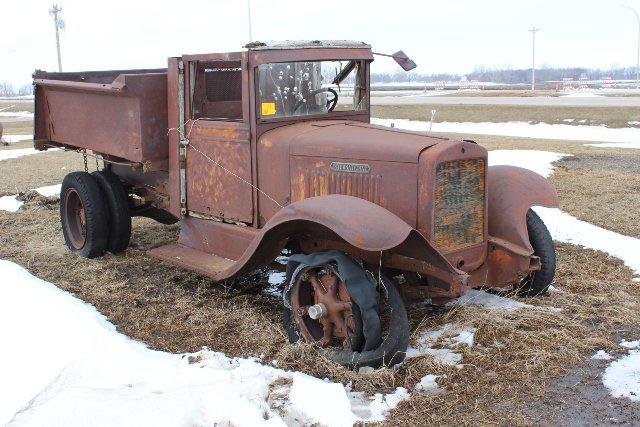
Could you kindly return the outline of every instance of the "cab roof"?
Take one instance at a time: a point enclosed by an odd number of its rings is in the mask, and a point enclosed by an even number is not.
[[[371,46],[361,41],[339,40],[287,40],[283,41],[272,41],[262,42],[258,41],[252,42],[244,46],[246,48],[250,50],[277,50],[294,49],[317,48],[361,48],[370,49]]]

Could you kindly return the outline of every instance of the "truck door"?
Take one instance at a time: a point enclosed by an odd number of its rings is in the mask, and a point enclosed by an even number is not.
[[[249,223],[253,222],[253,191],[251,185],[251,166],[250,129],[246,97],[247,93],[245,75],[242,71],[242,55],[238,54],[199,55],[192,58],[184,57],[184,106],[185,120],[184,133],[187,140],[185,172],[186,190],[186,208],[190,215],[208,217],[224,221]]]

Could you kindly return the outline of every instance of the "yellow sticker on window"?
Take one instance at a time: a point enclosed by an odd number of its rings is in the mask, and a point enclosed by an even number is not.
[[[262,102],[261,105],[261,115],[264,116],[275,115],[276,113],[276,106],[275,102]]]

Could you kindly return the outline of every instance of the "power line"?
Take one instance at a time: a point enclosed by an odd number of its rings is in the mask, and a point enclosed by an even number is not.
[[[28,43],[12,49],[10,49],[4,52],[0,53],[0,56],[3,56],[19,52],[20,51],[31,47],[41,41],[50,37],[51,36],[47,35]]]

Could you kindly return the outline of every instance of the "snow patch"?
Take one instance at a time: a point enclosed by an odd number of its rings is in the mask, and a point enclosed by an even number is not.
[[[514,311],[522,309],[543,310],[548,309],[547,307],[543,308],[524,303],[508,298],[493,294],[480,290],[470,289],[463,295],[447,303],[447,305],[462,305],[482,307],[488,309],[510,311]]]
[[[8,111],[1,111],[0,113],[0,117],[21,118],[32,118],[34,117],[34,113],[26,111],[14,111],[16,112]]]
[[[640,275],[640,239],[627,236],[610,231],[578,219],[556,208],[534,207],[535,211],[545,223],[554,240],[578,245],[588,248],[605,252],[623,261],[625,265],[633,270],[636,274]]]
[[[640,128],[609,128],[601,126],[555,124],[541,123],[533,124],[526,122],[436,122],[431,128],[431,132],[476,134],[519,137],[541,139],[547,139],[600,142],[619,142],[632,143],[640,140]],[[416,121],[401,119],[384,119],[372,118],[370,123],[378,125],[389,126],[393,123],[395,127],[415,131],[430,131],[430,121]],[[586,120],[580,120],[579,123],[586,123]]]
[[[614,357],[604,350],[598,350],[591,358],[591,359],[596,360],[610,360]]]
[[[21,157],[36,154],[43,153],[46,151],[39,151],[32,148],[23,148],[21,149],[0,150],[0,161],[5,160],[17,158]],[[46,152],[56,151],[60,149],[50,149]]]
[[[373,399],[369,406],[370,408],[370,416],[368,417],[368,421],[384,421],[389,412],[396,407],[401,402],[409,397],[409,392],[404,387],[399,387],[392,393],[384,395],[380,393],[376,393],[373,397]]]
[[[18,424],[46,425],[55,419],[67,425],[85,425],[91,420],[98,420],[104,425],[276,425],[285,425],[288,412],[311,424],[350,425],[364,419],[353,414],[347,390],[340,384],[332,383],[297,372],[288,372],[261,364],[255,359],[230,358],[221,353],[205,349],[200,352],[180,355],[151,350],[143,344],[118,333],[115,327],[93,307],[51,284],[33,276],[15,263],[0,259],[0,324],[13,326],[0,329],[0,342],[12,351],[0,351],[0,424],[11,422]],[[381,395],[369,404],[367,409],[380,420],[385,419],[383,414],[408,395],[407,391],[398,389],[393,395]],[[269,403],[270,386],[278,381],[291,383],[286,398],[289,402],[277,411]],[[321,408],[330,407],[330,411],[317,411]]]
[[[632,341],[623,341],[619,345],[630,349],[628,354],[612,362],[605,370],[602,377],[603,383],[613,397],[625,397],[633,401],[640,401],[640,350],[635,349],[640,346],[640,340]]]
[[[5,196],[0,197],[0,210],[2,210],[14,213],[18,211],[23,204],[22,201],[17,200],[17,196],[13,195]]]
[[[630,341],[623,340],[622,342],[621,340],[620,346],[624,347],[628,349],[636,349],[640,348],[640,340]]]
[[[60,193],[61,189],[61,184],[55,184],[53,185],[40,187],[33,189],[33,190],[46,197],[58,197]]]
[[[433,395],[440,393],[440,389],[436,381],[438,376],[431,374],[427,374],[416,384],[415,389],[422,392],[426,394]]]
[[[34,137],[31,135],[3,135],[1,139],[3,140],[1,141],[8,143],[8,144],[12,144],[25,140],[30,140]]]
[[[506,165],[522,167],[537,173],[545,177],[549,177],[552,173],[554,168],[553,163],[563,158],[571,155],[567,154],[552,152],[533,150],[491,150],[488,155],[488,166],[502,165]]]
[[[586,146],[598,147],[603,148],[619,148],[636,149],[640,149],[640,142],[633,142],[631,143],[612,143],[590,144],[583,144]]]
[[[405,357],[410,358],[426,355],[430,355],[439,363],[451,365],[458,365],[462,360],[462,354],[457,350],[461,347],[472,347],[474,340],[474,336],[476,329],[472,327],[449,324],[445,324],[433,330],[429,330],[422,332],[416,340],[415,346],[409,346]]]
[[[573,92],[565,95],[561,95],[562,97],[571,98],[586,98],[601,97],[602,95],[597,94],[589,92]]]
[[[14,213],[18,211],[20,207],[25,203],[17,199],[18,195],[12,195],[0,197],[0,210],[3,210]],[[58,197],[61,189],[61,184],[56,184],[54,185],[46,186],[33,189],[33,190],[46,197]]]

